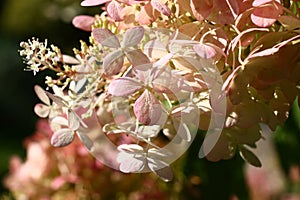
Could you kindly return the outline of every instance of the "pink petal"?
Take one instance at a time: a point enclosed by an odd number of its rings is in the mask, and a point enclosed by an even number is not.
[[[112,0],[85,0],[81,2],[81,6],[95,6],[103,4]]]
[[[278,18],[283,11],[282,8],[282,6],[277,4],[265,4],[267,5],[263,5],[260,7],[256,7],[251,15],[251,19],[254,24],[260,27],[268,27],[275,23]]]
[[[126,52],[126,56],[127,58],[134,68],[139,68],[140,70],[144,68],[148,69],[150,61],[148,57],[140,50],[131,50]]]
[[[154,95],[147,90],[145,90],[141,96],[137,99],[134,105],[134,112],[139,122],[145,125],[153,125],[157,123],[160,118],[162,113],[162,109],[160,104]]]
[[[217,52],[216,51],[214,48],[209,45],[205,44],[198,44],[193,46],[194,51],[202,58],[209,59],[215,56]]]
[[[75,17],[74,17],[72,21],[72,23],[75,27],[85,31],[91,31],[91,25],[93,25],[95,20],[94,17],[89,16],[85,15],[80,15]]]
[[[197,20],[201,21],[205,19],[211,14],[213,7],[213,2],[210,0],[191,0],[191,7],[193,14]]]
[[[50,100],[48,96],[47,96],[45,91],[40,86],[36,85],[35,84],[34,89],[36,94],[41,101],[47,105],[50,105]]]
[[[34,108],[34,112],[40,117],[42,118],[46,118],[49,114],[50,113],[50,109],[49,106],[44,105],[44,104],[39,103],[37,104],[36,104]]]
[[[57,176],[59,177],[54,178],[51,183],[51,189],[56,190],[57,190],[61,187],[66,183],[67,183],[67,181],[66,177],[62,176]]]
[[[153,8],[151,4],[149,3],[148,3],[144,6],[143,6],[139,14],[138,15],[137,19],[140,25],[148,25],[150,24],[158,18],[159,14],[159,12],[158,12],[154,9]]]
[[[144,28],[142,26],[139,26],[128,29],[126,32],[125,32],[123,40],[123,47],[128,47],[137,45],[142,39],[144,36]]]
[[[113,48],[119,48],[120,46],[120,44],[118,39],[110,30],[101,28],[97,28],[92,31],[92,34],[96,41],[100,43],[104,46],[110,47]]]
[[[142,88],[142,84],[134,79],[127,77],[122,77],[117,79],[116,79],[111,82],[108,88],[108,92],[114,96],[126,96],[130,95],[134,93]]]
[[[153,7],[154,8],[158,11],[164,15],[169,16],[170,16],[172,12],[171,11],[163,2],[160,1],[162,0],[151,0],[151,4]]]
[[[117,21],[121,21],[123,20],[121,16],[122,15],[122,11],[123,7],[122,8],[121,4],[114,0],[113,0],[108,4],[107,9],[107,11],[109,15],[113,20]]]
[[[120,72],[121,69],[123,65],[124,61],[124,56],[122,50],[118,50],[113,52],[112,52],[105,56],[105,58],[103,60],[103,66],[105,75],[109,76],[114,75]]]
[[[53,134],[51,138],[51,145],[53,145],[55,147],[61,147],[66,146],[71,143],[74,139],[74,132],[72,130],[68,129],[60,129]]]
[[[272,2],[274,0],[254,0],[252,4],[253,7],[257,7],[264,4]]]

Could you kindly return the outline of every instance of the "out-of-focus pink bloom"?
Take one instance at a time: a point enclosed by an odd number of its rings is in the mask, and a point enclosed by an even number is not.
[[[279,197],[285,189],[286,185],[286,181],[282,170],[279,165],[278,156],[275,151],[274,146],[271,135],[271,131],[266,125],[262,125],[262,134],[265,140],[260,140],[257,144],[257,149],[253,150],[255,154],[259,157],[262,163],[262,167],[258,168],[247,164],[245,169],[246,169],[245,173],[247,182],[250,190],[251,199],[260,200],[267,200],[273,197]]]
[[[112,170],[106,167],[89,154],[78,138],[75,138],[71,145],[63,148],[54,148],[49,143],[49,137],[53,134],[50,128],[47,120],[40,120],[37,124],[37,132],[31,137],[26,139],[25,143],[27,150],[27,157],[24,163],[18,156],[12,157],[10,163],[10,172],[3,182],[16,199],[39,199],[44,200],[75,199],[79,197],[86,199],[98,200],[99,199],[116,199],[117,195],[115,191],[118,191],[130,199],[135,199],[132,197],[139,197],[139,199],[145,199],[145,197],[158,197],[158,199],[168,199],[166,194],[160,187],[156,185],[156,180],[151,177],[143,177],[136,174],[129,174],[125,175],[120,172]],[[151,185],[151,187],[146,187],[146,185]],[[112,185],[114,189],[111,189]]]

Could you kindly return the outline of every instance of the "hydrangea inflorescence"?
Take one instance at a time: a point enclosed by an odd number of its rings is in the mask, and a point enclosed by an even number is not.
[[[286,119],[291,105],[299,94],[300,73],[299,50],[300,33],[299,6],[294,1],[282,2],[278,0],[231,0],[227,1],[215,0],[198,1],[172,0],[118,1],[84,0],[82,6],[103,5],[105,11],[94,17],[81,15],[73,19],[74,26],[87,31],[91,31],[90,44],[81,41],[81,50],[74,49],[75,56],[64,55],[58,48],[53,46],[47,47],[47,40],[43,43],[34,38],[20,44],[23,49],[19,52],[24,58],[28,67],[35,74],[40,71],[48,69],[56,72],[56,77],[46,77],[46,84],[53,92],[43,90],[40,86],[35,86],[35,90],[43,104],[36,104],[35,111],[40,117],[48,117],[54,133],[51,138],[51,144],[58,147],[70,144],[76,135],[95,157],[112,167],[117,168],[124,172],[144,172],[153,171],[164,180],[169,181],[173,176],[170,166],[189,146],[193,140],[198,129],[208,130],[199,154],[213,161],[232,158],[237,151],[247,161],[255,166],[261,166],[260,161],[250,150],[262,136],[260,124],[264,123],[273,130]],[[106,136],[113,135],[128,135],[128,142],[114,146]]]

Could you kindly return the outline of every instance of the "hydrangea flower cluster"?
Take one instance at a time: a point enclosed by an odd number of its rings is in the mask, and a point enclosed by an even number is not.
[[[300,93],[299,88],[300,78],[299,74],[300,8],[296,1],[265,0],[207,0],[203,1],[167,0],[125,0],[83,0],[82,6],[102,6],[104,12],[93,17],[83,15],[73,18],[74,26],[91,33],[90,44],[81,41],[81,49],[74,49],[75,56],[64,55],[58,48],[34,38],[20,44],[23,49],[19,52],[24,58],[29,70],[35,74],[40,71],[49,69],[57,73],[55,77],[46,77],[47,91],[35,85],[35,91],[43,103],[35,105],[35,112],[41,117],[48,117],[54,132],[51,138],[51,144],[56,147],[67,146],[77,136],[92,154],[101,161],[124,172],[145,172],[152,171],[166,181],[172,180],[173,176],[170,164],[184,152],[193,140],[198,129],[208,130],[199,155],[213,161],[232,158],[237,151],[247,161],[255,166],[261,166],[260,160],[250,151],[261,138],[261,124],[266,124],[273,130],[287,119],[290,107]],[[127,139],[115,145],[108,139],[109,135],[125,135]]]

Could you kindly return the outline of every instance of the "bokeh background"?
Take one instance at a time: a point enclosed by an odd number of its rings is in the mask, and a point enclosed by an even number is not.
[[[1,115],[0,138],[0,175],[2,180],[8,169],[8,161],[11,156],[15,154],[25,157],[25,151],[23,147],[23,139],[34,133],[37,118],[33,111],[33,107],[38,101],[32,88],[36,84],[44,85],[44,80],[45,72],[34,77],[32,73],[23,71],[25,67],[18,51],[20,42],[25,41],[32,37],[40,38],[41,41],[47,38],[49,43],[53,43],[61,48],[66,53],[72,54],[72,47],[79,47],[79,39],[87,41],[89,34],[75,28],[71,25],[71,21],[74,16],[78,14],[95,14],[100,11],[100,7],[93,9],[87,9],[80,6],[80,0],[28,0],[24,1],[16,0],[1,0],[0,3],[0,111]],[[6,191],[1,184],[1,192]]]
[[[38,101],[33,91],[33,86],[36,84],[43,85],[45,73],[41,73],[34,77],[31,72],[24,72],[24,65],[21,58],[18,53],[19,43],[32,37],[36,37],[43,41],[46,37],[50,43],[53,43],[61,48],[64,53],[72,54],[72,47],[79,47],[79,40],[88,41],[89,33],[84,32],[75,28],[70,24],[73,17],[79,14],[88,14],[92,15],[100,12],[100,7],[90,8],[82,8],[80,5],[81,0],[28,0],[24,1],[16,0],[0,0],[0,7],[0,115],[0,179],[2,180],[8,173],[9,160],[12,155],[18,155],[25,159],[26,153],[23,144],[23,139],[34,133],[37,119],[38,119],[33,112],[33,107]],[[241,158],[237,156],[230,160],[213,163],[204,159],[200,160],[196,158],[201,143],[199,142],[192,145],[191,149],[185,156],[182,173],[184,177],[184,196],[192,196],[196,197],[199,192],[207,199],[218,199],[218,197],[230,198],[234,194],[245,199],[248,197],[250,188],[246,182],[245,173],[245,165]],[[278,163],[276,163],[286,180],[286,193],[300,193],[300,113],[298,105],[294,104],[289,120],[283,126],[278,128],[272,139],[274,143]],[[0,196],[9,192],[1,183],[0,188]],[[291,168],[296,166],[292,179],[291,176]],[[202,140],[200,133],[198,141]]]

